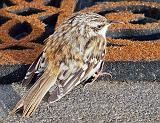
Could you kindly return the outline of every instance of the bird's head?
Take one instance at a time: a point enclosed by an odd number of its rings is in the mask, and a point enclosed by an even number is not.
[[[84,13],[79,13],[79,12],[74,14],[67,19],[56,29],[55,34],[56,35],[61,35],[56,37],[63,37],[61,36],[68,38],[65,40],[75,40],[74,38],[79,37],[85,38],[85,39],[89,38],[88,39],[93,36],[97,36],[97,34],[103,36],[105,39],[106,35],[107,30],[108,32],[108,27],[113,24],[116,23],[121,23],[123,22],[111,21],[109,20],[103,16],[99,15],[100,14],[90,12]],[[87,41],[86,39],[85,41]]]
[[[108,19],[103,16],[100,15],[95,13],[89,12],[90,13],[85,13],[77,14],[74,19],[75,22],[76,20],[80,22],[79,23],[82,27],[84,24],[84,29],[85,27],[85,26],[89,28],[91,30],[88,32],[92,32],[91,31],[95,33],[95,34],[99,34],[103,36],[104,37],[106,37],[106,32],[108,31],[108,27],[113,24],[116,23],[120,23],[122,22],[108,20]]]

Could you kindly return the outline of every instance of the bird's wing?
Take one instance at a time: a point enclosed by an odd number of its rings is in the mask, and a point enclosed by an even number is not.
[[[46,53],[42,52],[31,65],[27,71],[25,78],[22,80],[22,85],[26,86],[30,83],[36,73],[37,74],[43,73],[44,69],[46,68],[47,64],[45,60],[45,54]]]
[[[59,82],[57,87],[53,90],[50,92],[50,95],[48,99],[48,102],[52,103],[59,100],[63,97],[77,85],[80,83],[80,77],[83,73],[84,71],[81,69],[75,73],[72,74],[68,79],[64,81],[64,80]],[[68,83],[63,83],[66,82]]]
[[[71,62],[70,61],[69,65],[65,65],[69,68],[67,68],[61,73],[60,72],[59,80],[60,80],[57,87],[53,90],[50,92],[50,96],[48,100],[48,101],[52,103],[59,100],[60,99],[64,96],[76,86],[82,82],[87,80],[91,77],[98,71],[101,66],[102,62],[102,55],[105,51],[100,49],[103,52],[97,53],[100,51],[94,51],[99,49],[97,49],[97,43],[101,43],[104,42],[104,38],[98,36],[94,36],[96,37],[91,38],[89,42],[86,47],[85,53],[81,56],[79,56],[79,58],[76,62],[78,63],[74,65],[76,66],[72,66],[75,64]],[[62,73],[63,74],[65,74],[62,78],[60,77]],[[80,64],[84,64],[80,66],[77,65]],[[83,63],[79,63],[82,62],[83,59]],[[73,67],[68,67],[71,66]],[[64,76],[67,75],[69,76]],[[85,56],[85,60],[84,58]]]
[[[60,50],[56,48],[54,49],[53,50],[50,46],[43,50],[43,54],[33,63],[29,69],[32,73],[29,77],[31,79],[24,81],[27,85],[28,84],[33,76],[32,74],[34,74],[37,72],[41,72],[42,70],[44,71],[41,76],[28,91],[21,99],[16,105],[12,111],[13,112],[15,112],[19,110],[19,109],[23,109],[23,117],[29,117],[36,109],[45,95],[49,90],[50,88],[56,84],[57,78],[59,74],[60,68],[59,63],[61,58],[61,54],[62,54]],[[44,68],[42,67],[47,66]],[[54,51],[51,51],[52,50]]]
[[[25,76],[23,80],[22,81],[22,85],[25,86],[29,85],[35,75],[41,76],[43,73],[48,64],[47,60],[46,59],[46,53],[45,49],[47,49],[46,46],[42,49],[42,52],[40,54],[33,63],[32,63],[27,71]],[[52,42],[54,43],[55,40],[50,37],[49,37],[43,41],[46,43],[49,42],[49,43]]]

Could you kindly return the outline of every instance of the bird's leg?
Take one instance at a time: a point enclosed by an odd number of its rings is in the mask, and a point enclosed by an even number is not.
[[[91,83],[92,83],[97,80],[98,77],[100,76],[109,75],[112,79],[112,75],[110,73],[106,72],[102,72],[102,70],[98,71],[100,72],[94,73],[96,74],[92,77],[94,77]]]
[[[98,78],[99,76],[108,75],[112,78],[112,75],[111,74],[107,72],[103,72],[103,67],[104,63],[103,61],[99,69],[91,78],[81,84],[84,86],[85,86],[85,85],[90,83],[91,84],[95,82]]]
[[[99,70],[100,71],[97,71],[93,77],[94,77],[91,83],[92,83],[97,80],[98,77],[100,76],[109,75],[112,79],[112,75],[111,74],[107,72],[103,72],[104,62],[102,62],[101,66]]]

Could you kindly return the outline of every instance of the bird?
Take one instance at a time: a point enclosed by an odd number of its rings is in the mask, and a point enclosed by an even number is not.
[[[15,106],[12,111],[12,112],[16,113],[17,111],[22,110],[22,117],[28,117],[32,115],[35,111],[45,95],[49,92],[48,100],[50,104],[59,100],[67,94],[76,86],[83,82],[88,80],[93,76],[96,78],[92,81],[95,81],[99,75],[100,75],[104,72],[101,72],[103,67],[105,54],[107,53],[106,48],[107,42],[106,37],[106,33],[110,25],[114,23],[110,21],[105,17],[94,12],[90,12],[82,13],[79,12],[72,15],[66,19],[56,28],[54,33],[44,40],[45,44],[40,54],[37,58],[31,65],[28,70],[25,77],[22,81],[22,85],[28,86],[36,75],[40,77],[37,80],[28,91],[19,101]]]

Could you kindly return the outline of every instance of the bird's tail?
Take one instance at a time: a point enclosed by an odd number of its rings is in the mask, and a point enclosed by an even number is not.
[[[12,112],[16,112],[21,109],[23,110],[23,114],[22,117],[29,117],[36,109],[40,103],[42,99],[51,87],[55,84],[57,79],[57,75],[48,76],[52,74],[47,74],[50,73],[45,71],[44,73],[30,89],[27,94],[23,97],[22,98],[16,105],[12,111]]]

